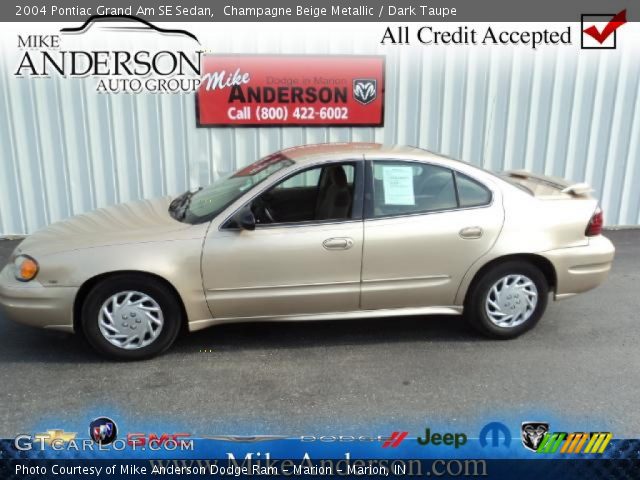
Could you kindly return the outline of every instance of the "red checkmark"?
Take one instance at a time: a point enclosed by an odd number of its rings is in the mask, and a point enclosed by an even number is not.
[[[583,30],[583,32],[589,35],[601,44],[617,29],[627,22],[626,17],[626,9],[625,9],[618,13],[609,21],[601,32],[593,25]]]

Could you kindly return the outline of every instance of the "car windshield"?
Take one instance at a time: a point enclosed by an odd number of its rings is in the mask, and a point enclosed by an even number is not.
[[[201,187],[195,191],[188,191],[177,197],[172,201],[169,210],[170,215],[177,220],[186,223],[195,224],[210,221],[228,206],[253,187],[265,180],[276,172],[293,164],[292,160],[280,153],[276,153],[263,158],[250,165],[228,175],[220,178],[207,187]]]

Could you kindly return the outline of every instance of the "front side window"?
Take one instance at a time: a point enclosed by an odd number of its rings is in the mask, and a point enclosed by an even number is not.
[[[310,168],[296,174],[282,181],[255,199],[251,205],[251,209],[256,219],[257,224],[274,224],[312,222],[334,220],[345,220],[351,218],[354,204],[355,164],[351,163],[339,163]]]
[[[455,185],[452,171],[446,168],[433,165],[415,162],[389,161],[374,161],[373,166],[373,216],[377,217],[435,211],[456,208],[457,204]]]
[[[193,192],[189,191],[175,198],[171,203],[169,210],[170,215],[177,220],[186,223],[195,224],[209,221],[248,191],[280,170],[294,164],[293,160],[277,152],[235,172],[220,178],[207,187],[201,188]]]

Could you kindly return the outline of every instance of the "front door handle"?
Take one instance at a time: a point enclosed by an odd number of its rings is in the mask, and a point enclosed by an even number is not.
[[[459,234],[461,238],[466,239],[477,239],[482,237],[483,231],[481,227],[477,226],[467,227],[460,230]]]
[[[349,249],[353,246],[354,242],[352,238],[344,237],[337,237],[331,238],[325,240],[322,245],[325,249],[330,250],[345,250]]]

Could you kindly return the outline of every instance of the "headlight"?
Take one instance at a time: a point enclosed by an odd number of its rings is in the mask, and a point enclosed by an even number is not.
[[[15,274],[15,278],[20,281],[25,282],[31,281],[35,278],[39,270],[39,266],[36,260],[31,257],[27,255],[20,254],[14,258]]]

